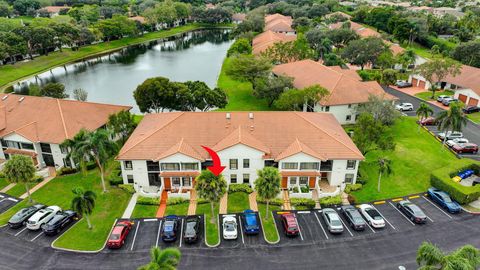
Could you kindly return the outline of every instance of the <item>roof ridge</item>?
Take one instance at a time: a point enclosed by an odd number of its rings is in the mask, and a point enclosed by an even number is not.
[[[57,107],[58,107],[62,123],[62,124],[65,134],[67,140],[69,138],[67,129],[61,106],[60,101],[59,99],[56,99],[57,103]]]

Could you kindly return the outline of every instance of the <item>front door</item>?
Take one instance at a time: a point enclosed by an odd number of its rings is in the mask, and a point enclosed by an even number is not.
[[[168,176],[168,178],[164,178],[165,190],[171,190],[171,180]]]
[[[55,163],[52,155],[43,153],[42,155],[44,162],[46,166],[55,166]]]

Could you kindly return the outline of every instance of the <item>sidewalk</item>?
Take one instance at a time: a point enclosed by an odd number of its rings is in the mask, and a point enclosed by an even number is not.
[[[258,212],[258,207],[256,199],[257,197],[257,192],[255,191],[249,194],[249,201],[250,209],[254,211]]]
[[[292,210],[292,209],[289,196],[289,191],[287,190],[283,190],[282,192],[284,201],[283,208],[283,210]]]
[[[36,191],[44,186],[53,179],[55,178],[55,176],[52,176],[45,178],[43,181],[36,185],[32,188],[30,190],[30,194],[34,193]],[[28,197],[28,193],[24,193],[18,198],[23,199],[24,199]]]
[[[14,183],[12,183],[8,185],[1,190],[0,189],[0,193],[5,193],[9,190],[13,188],[16,184]]]
[[[229,192],[225,193],[225,195],[221,198],[219,208],[219,214],[227,214],[228,202],[228,193]]]
[[[131,198],[122,216],[123,219],[129,219],[131,216],[134,210],[138,197],[138,193],[134,193]]]
[[[314,189],[312,193],[312,198],[315,202],[315,209],[321,209],[321,207],[319,201],[318,193],[317,189]]]
[[[190,192],[190,198],[188,210],[188,215],[195,215],[196,213],[197,203],[197,199],[196,190],[194,189],[193,188]]]
[[[167,205],[166,204],[168,197],[167,191],[163,190],[160,201],[160,204],[156,214],[157,219],[158,218],[162,218],[164,216],[166,209]]]

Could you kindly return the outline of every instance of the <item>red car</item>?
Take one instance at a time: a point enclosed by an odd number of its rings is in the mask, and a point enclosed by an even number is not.
[[[464,143],[462,144],[457,144],[453,146],[452,145],[452,150],[456,152],[457,153],[471,153],[476,154],[478,151],[478,147],[476,144],[470,143]]]
[[[281,215],[282,225],[282,226],[284,229],[285,234],[288,236],[295,236],[299,235],[299,229],[295,216],[295,214],[291,213],[286,213]]]
[[[124,244],[126,238],[132,227],[133,223],[129,221],[119,221],[115,226],[107,242],[107,247],[112,249],[115,248],[121,248]]]
[[[428,117],[426,118],[425,118],[421,120],[417,121],[417,123],[423,126],[428,126],[435,125],[436,123],[436,119],[433,117]]]

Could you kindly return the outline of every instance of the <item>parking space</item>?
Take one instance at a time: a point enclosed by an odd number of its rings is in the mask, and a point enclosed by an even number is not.
[[[207,247],[205,243],[205,236],[204,229],[205,223],[204,216],[202,215],[197,216],[200,218],[199,230],[198,239],[195,243],[186,243],[182,238],[181,247],[184,248],[192,248]],[[182,235],[184,234],[186,227],[185,217],[183,217],[184,220],[182,230]]]
[[[254,247],[262,245],[267,245],[267,243],[265,240],[263,231],[260,225],[260,219],[258,215],[258,212],[256,212],[256,216],[257,224],[260,226],[259,233],[254,235],[250,234],[250,235],[246,233],[244,216],[242,215],[239,216],[240,224],[241,224],[244,237],[243,236],[244,245],[248,247]]]
[[[334,234],[329,232],[328,228],[328,224],[326,223],[322,213],[324,211],[320,210],[317,210],[315,214],[318,218],[318,222],[321,227],[324,238],[329,239],[339,239],[353,237],[354,235],[351,229],[350,228],[345,226],[346,224],[344,220],[342,218],[339,211],[337,209],[333,209],[336,210],[341,220],[344,227],[344,231],[341,233],[336,233]]]
[[[459,219],[469,214],[464,212],[453,214],[450,213],[445,209],[441,207],[430,199],[430,198],[424,195],[420,195],[414,199],[409,199],[414,203],[418,205],[425,213],[429,217],[429,221],[435,223],[439,223],[453,220],[454,219]]]
[[[229,248],[234,248],[241,247],[245,245],[245,238],[243,226],[241,226],[240,218],[240,214],[229,214],[227,215],[219,215],[220,231],[220,247]],[[226,240],[224,237],[223,228],[223,224],[224,218],[228,217],[226,216],[231,216],[235,217],[237,224],[237,239],[230,239]]]
[[[6,211],[10,208],[12,207],[20,201],[20,199],[7,195],[9,194],[0,193],[0,214]]]
[[[386,224],[385,223],[385,228],[381,229],[374,229],[377,231],[383,231],[390,232],[401,231],[410,229],[416,225],[413,223],[398,210],[395,202],[390,201],[386,201],[383,203],[374,205],[380,213],[384,219]]]

